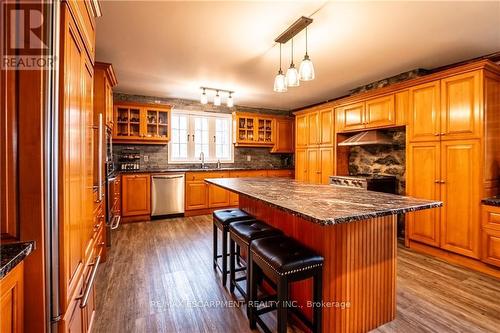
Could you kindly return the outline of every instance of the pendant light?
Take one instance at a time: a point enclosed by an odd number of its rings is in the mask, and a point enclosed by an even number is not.
[[[314,67],[312,62],[309,57],[307,50],[308,46],[307,31],[307,27],[305,28],[306,46],[306,52],[304,58],[301,63],[300,66],[299,70],[300,80],[305,81],[309,81],[314,79],[315,77]]]
[[[232,107],[234,106],[234,101],[232,95],[231,91],[230,93],[229,91],[229,95],[226,102],[227,107],[231,108]]]
[[[281,48],[282,44],[280,42],[280,64],[278,73],[275,78],[274,85],[274,91],[277,92],[285,92],[287,91],[287,87],[285,75],[283,75],[283,72],[281,66]]]
[[[221,104],[221,98],[219,94],[219,90],[216,91],[216,96],[214,98],[214,105],[216,106],[220,106]]]
[[[203,88],[203,91],[201,95],[200,102],[202,104],[207,104],[208,102],[208,96],[207,96],[205,88]]]
[[[295,67],[293,60],[293,39],[292,37],[291,44],[291,63],[286,73],[286,76],[287,86],[292,87],[298,87],[300,84],[299,75],[297,70]]]

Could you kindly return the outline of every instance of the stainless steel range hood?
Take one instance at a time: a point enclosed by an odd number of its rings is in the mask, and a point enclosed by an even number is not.
[[[338,146],[349,146],[370,145],[393,145],[394,141],[390,137],[383,133],[379,131],[375,130],[369,131],[364,131],[354,135],[343,141],[338,144]]]

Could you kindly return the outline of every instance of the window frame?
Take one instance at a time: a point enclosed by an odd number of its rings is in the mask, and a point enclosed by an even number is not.
[[[216,119],[226,119],[228,123],[228,141],[230,159],[221,159],[220,162],[225,164],[234,163],[234,146],[232,140],[233,135],[232,114],[218,113],[201,111],[171,110],[171,124],[173,125],[172,117],[176,115],[182,115],[187,117],[187,130],[189,137],[192,138],[192,136],[195,131],[195,118],[199,117],[204,118],[208,118],[209,143],[208,144],[209,154],[205,154],[205,163],[216,163],[218,159],[215,157],[216,151],[216,142],[210,140],[211,137],[216,136]],[[171,130],[171,137],[168,143],[168,164],[192,164],[201,163],[198,156],[195,156],[195,142],[190,138],[187,142],[187,158],[183,160],[172,159],[173,145],[173,130]]]

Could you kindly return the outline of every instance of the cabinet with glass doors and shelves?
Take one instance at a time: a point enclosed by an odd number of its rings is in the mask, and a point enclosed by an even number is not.
[[[159,144],[167,144],[170,138],[170,115],[171,107],[166,105],[143,104],[129,103],[116,103],[114,107],[114,121],[116,125],[113,130],[113,140],[116,142],[126,143]]]
[[[274,146],[274,135],[273,135],[275,124],[275,119],[272,117],[261,115],[236,112],[233,115],[233,143],[237,146]]]

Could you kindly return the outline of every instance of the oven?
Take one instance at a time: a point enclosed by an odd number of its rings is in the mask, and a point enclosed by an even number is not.
[[[375,174],[360,174],[355,176],[330,176],[330,184],[335,186],[359,188],[371,191],[381,192],[393,194],[397,194],[397,187],[398,183],[395,176]],[[398,238],[404,238],[405,226],[403,214],[398,216],[397,231]]]

